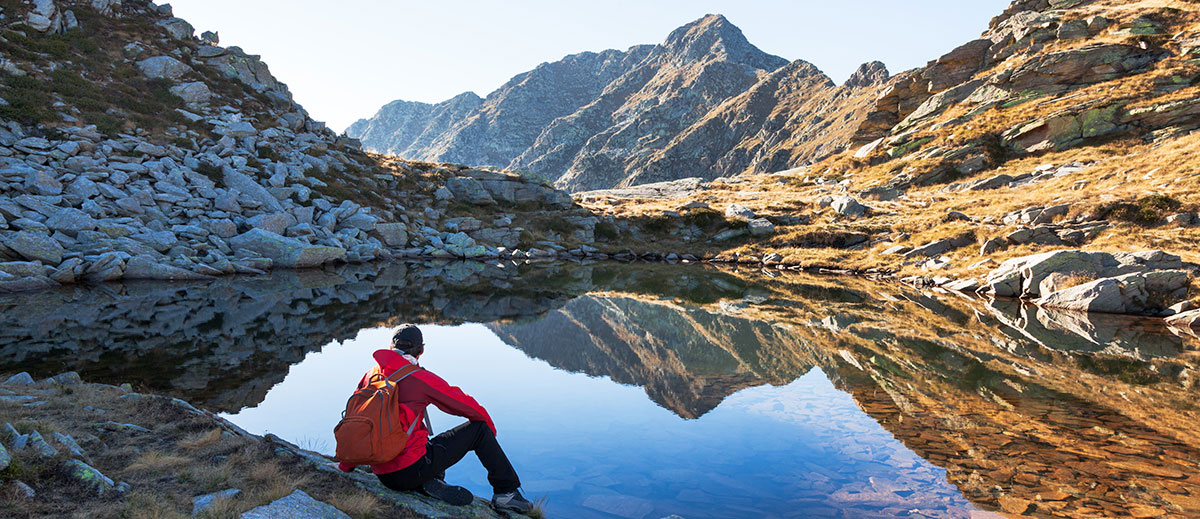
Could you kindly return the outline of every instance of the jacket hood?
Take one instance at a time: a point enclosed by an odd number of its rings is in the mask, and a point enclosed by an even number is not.
[[[417,364],[416,359],[412,356],[401,353],[391,349],[381,349],[373,352],[373,357],[380,368],[389,370],[398,369],[409,364]]]

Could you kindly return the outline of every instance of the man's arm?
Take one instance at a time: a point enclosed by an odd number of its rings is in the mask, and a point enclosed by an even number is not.
[[[472,421],[481,421],[486,423],[495,435],[496,429],[487,411],[473,398],[456,386],[452,386],[436,375],[426,370],[422,370],[412,375],[424,384],[426,398],[444,412],[466,418]]]

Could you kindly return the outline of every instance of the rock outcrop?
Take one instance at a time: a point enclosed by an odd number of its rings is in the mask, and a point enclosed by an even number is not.
[[[0,291],[38,290],[64,284],[134,279],[185,280],[232,274],[259,274],[272,268],[304,268],[403,257],[500,257],[501,248],[534,243],[522,239],[531,212],[546,222],[555,211],[586,228],[596,223],[575,209],[570,196],[539,181],[510,174],[437,165],[382,161],[361,151],[355,140],[337,136],[309,116],[260,58],[235,47],[218,47],[216,37],[196,38],[192,27],[165,8],[143,0],[92,3],[79,0],[38,1],[27,19],[11,14],[0,25],[17,29],[40,16],[54,22],[42,32],[65,32],[81,43],[53,55],[40,52],[57,35],[40,33],[6,41],[6,101],[0,104]],[[555,225],[569,235],[541,234],[542,247],[557,255],[591,235],[571,234],[576,224]],[[456,102],[444,107],[413,108],[436,132],[453,118]],[[463,228],[473,205],[514,211]]]
[[[1060,250],[1008,260],[988,274],[985,283],[979,290],[996,296],[1027,298],[1042,306],[1093,312],[1129,314],[1157,314],[1186,297],[1191,278],[1179,257],[1160,251],[1148,251],[1136,253],[1110,253],[1073,250]]]

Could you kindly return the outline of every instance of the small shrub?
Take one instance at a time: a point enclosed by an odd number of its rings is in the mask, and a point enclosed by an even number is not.
[[[256,154],[258,158],[275,162],[280,162],[284,160],[279,153],[270,147],[261,146],[256,149]]]
[[[728,225],[730,222],[717,210],[700,208],[692,210],[684,215],[683,219],[687,224],[695,226],[703,230],[710,231]]]
[[[662,215],[657,215],[649,218],[642,223],[641,227],[646,231],[653,234],[665,234],[670,232],[675,226],[676,222],[672,218]]]
[[[224,186],[224,174],[221,167],[207,162],[201,161],[196,169],[197,172],[207,177],[219,186]]]
[[[1118,202],[1099,207],[1095,215],[1099,219],[1125,221],[1145,226],[1157,225],[1168,215],[1181,209],[1182,203],[1175,199],[1164,195],[1151,195],[1139,199],[1135,202]]]
[[[601,241],[611,241],[619,238],[620,234],[619,228],[615,224],[608,222],[598,222],[594,229],[594,236]]]
[[[525,250],[532,248],[536,245],[537,238],[529,230],[522,230],[520,233],[518,243],[518,248]]]

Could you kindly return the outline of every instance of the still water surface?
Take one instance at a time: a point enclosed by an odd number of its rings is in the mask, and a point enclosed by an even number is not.
[[[817,367],[784,387],[762,386],[739,390],[699,419],[685,419],[649,400],[641,388],[618,384],[607,378],[565,372],[512,348],[481,324],[425,327],[427,350],[421,364],[476,397],[494,417],[503,444],[522,476],[525,492],[546,499],[553,516],[582,518],[679,516],[687,518],[764,517],[809,517],[834,514],[867,497],[886,496],[898,488],[911,499],[894,499],[896,504],[962,518],[973,508],[945,478],[945,471],[922,460],[858,408],[849,394],[836,390]],[[388,344],[390,328],[363,329],[354,340],[330,344],[292,367],[284,381],[269,391],[263,403],[227,417],[257,434],[270,432],[328,454],[334,441],[328,424],[338,420],[345,397],[371,362],[369,353]],[[471,457],[447,473],[448,480],[469,487],[475,494],[491,496],[484,469]],[[442,431],[461,423],[461,419],[432,411],[434,430]]]
[[[759,271],[719,271],[696,266],[600,265],[559,267],[441,263],[358,267],[182,284],[129,284],[0,297],[0,372],[29,371],[40,377],[75,369],[90,381],[134,384],[142,390],[174,395],[225,415],[248,430],[273,433],[314,451],[332,451],[331,431],[350,391],[397,324],[421,323],[429,346],[421,364],[476,397],[491,413],[529,495],[545,498],[552,518],[883,517],[1128,517],[1200,518],[1200,408],[1196,403],[1200,353],[1195,336],[1144,320],[1045,311],[1009,301],[984,301],[861,280]],[[481,466],[470,456],[447,477],[483,496],[490,495]],[[460,420],[434,412],[434,429],[447,430]]]

